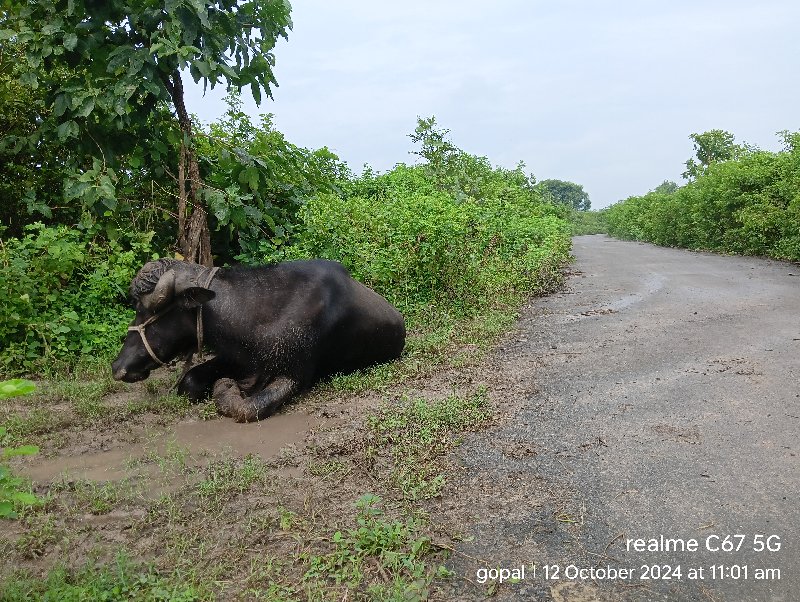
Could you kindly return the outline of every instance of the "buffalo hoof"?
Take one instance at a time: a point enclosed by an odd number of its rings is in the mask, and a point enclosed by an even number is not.
[[[249,399],[243,396],[237,383],[233,380],[229,378],[218,379],[213,390],[213,396],[215,404],[219,413],[232,418],[239,423],[254,421],[258,419],[256,406]]]

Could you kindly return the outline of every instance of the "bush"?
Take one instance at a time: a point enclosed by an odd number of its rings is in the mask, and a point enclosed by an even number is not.
[[[487,306],[516,303],[520,296],[550,289],[559,277],[558,269],[568,258],[569,243],[567,222],[551,214],[547,205],[498,199],[458,203],[444,193],[418,193],[407,190],[395,195],[390,187],[388,195],[381,200],[359,196],[322,195],[309,202],[301,211],[302,233],[292,251],[293,257],[324,257],[342,262],[356,278],[381,293],[409,317],[430,311],[431,306],[447,307],[448,311],[464,317],[473,316]],[[407,177],[408,168],[396,169],[403,180]]]
[[[607,233],[607,228],[602,213],[595,211],[573,210],[570,211],[569,220],[571,228],[571,234],[574,236]]]
[[[214,193],[208,200],[219,264],[232,259],[244,263],[268,263],[283,259],[321,257],[340,260],[356,278],[380,292],[414,323],[442,324],[442,340],[460,319],[472,319],[476,325],[494,308],[514,308],[525,295],[547,291],[560,281],[559,267],[569,258],[568,208],[543,202],[532,175],[525,174],[522,163],[512,170],[493,166],[486,158],[470,155],[449,143],[442,145],[432,119],[421,124],[415,135],[423,144],[421,155],[428,163],[415,166],[400,165],[382,176],[368,170],[357,179],[328,150],[306,151],[287,143],[266,118],[258,128],[233,103],[225,121],[212,128],[199,144],[205,177]],[[126,224],[131,231],[88,224],[81,229],[37,223],[25,226],[22,235],[0,241],[0,375],[41,372],[58,360],[72,366],[83,353],[102,358],[114,353],[132,313],[124,303],[130,281],[142,264],[153,257],[153,233],[134,230],[158,226],[148,221],[148,225]],[[502,320],[498,319],[484,330],[498,331]]]
[[[672,193],[651,192],[643,196],[629,198],[614,205],[603,212],[609,233],[617,237],[651,242],[662,245],[764,256],[800,261],[800,143],[800,135],[786,135],[787,149],[778,153],[753,150],[743,152],[734,160],[711,164],[690,183]]]
[[[0,372],[7,375],[40,371],[54,360],[74,361],[79,354],[107,355],[115,351],[120,337],[131,318],[131,311],[124,303],[129,283],[138,268],[151,256],[150,233],[132,234],[127,239],[112,241],[93,238],[89,233],[63,226],[49,227],[37,223],[25,227],[25,236],[0,241]]]

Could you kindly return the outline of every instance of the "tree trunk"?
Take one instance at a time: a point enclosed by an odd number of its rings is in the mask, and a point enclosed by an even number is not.
[[[179,72],[175,71],[170,77],[164,76],[163,80],[173,100],[183,138],[180,150],[178,173],[178,188],[179,192],[178,209],[178,246],[185,260],[209,267],[213,265],[207,215],[200,196],[202,184],[199,172],[199,167],[193,146],[193,133],[191,120],[185,107],[183,86]]]

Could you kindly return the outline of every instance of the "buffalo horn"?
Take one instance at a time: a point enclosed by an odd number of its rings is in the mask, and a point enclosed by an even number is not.
[[[158,281],[152,292],[141,297],[141,301],[144,307],[149,311],[156,311],[168,302],[172,300],[175,294],[175,285],[176,275],[174,270],[170,269],[163,274]]]

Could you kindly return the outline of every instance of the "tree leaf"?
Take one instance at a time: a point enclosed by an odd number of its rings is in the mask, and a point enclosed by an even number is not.
[[[251,91],[255,102],[258,107],[261,102],[261,90],[260,85],[256,82],[251,83]]]
[[[36,73],[32,71],[28,71],[21,74],[19,78],[20,82],[30,87],[34,90],[38,88],[38,79]]]
[[[95,99],[92,97],[88,97],[84,99],[84,100],[82,105],[76,114],[81,117],[87,117],[93,110],[95,106]]]
[[[11,380],[0,382],[0,399],[4,399],[10,397],[26,395],[32,393],[36,388],[35,384],[31,381],[23,379],[13,379]]]
[[[62,116],[68,107],[69,103],[68,97],[65,93],[61,93],[56,96],[54,103],[54,116],[58,117]]]
[[[77,44],[78,39],[76,33],[69,33],[64,36],[63,45],[66,50],[70,51],[74,50]]]
[[[77,123],[73,120],[69,120],[60,124],[57,128],[57,133],[59,140],[63,142],[68,138],[77,137],[79,130]]]

